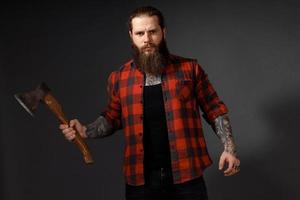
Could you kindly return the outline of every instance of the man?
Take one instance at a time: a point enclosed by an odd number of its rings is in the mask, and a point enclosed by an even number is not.
[[[238,172],[240,163],[236,156],[236,151],[226,106],[218,97],[207,76],[196,60],[184,58],[170,54],[165,43],[166,31],[163,17],[160,11],[152,7],[141,7],[132,12],[128,20],[129,34],[132,41],[133,59],[126,63],[118,70],[111,73],[108,80],[108,90],[109,100],[108,105],[96,121],[86,126],[81,125],[77,119],[70,121],[70,126],[60,125],[63,133],[68,140],[74,139],[74,125],[83,138],[91,138],[104,137],[112,134],[117,130],[123,128],[125,139],[124,165],[123,169],[126,183],[126,199],[207,199],[206,189],[203,177],[203,170],[212,163],[207,151],[205,140],[203,136],[199,107],[203,112],[206,119],[212,126],[214,130],[225,146],[219,162],[219,169],[222,170],[226,162],[229,166],[224,171],[225,176],[230,176]]]

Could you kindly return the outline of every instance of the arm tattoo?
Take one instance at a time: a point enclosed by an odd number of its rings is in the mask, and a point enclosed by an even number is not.
[[[105,137],[110,135],[114,132],[113,131],[111,124],[107,121],[105,117],[101,116],[100,116],[92,123],[87,125],[86,128],[86,134],[88,138],[89,138]]]
[[[147,86],[159,84],[161,83],[161,76],[157,76],[150,74],[146,73],[146,77],[145,84]]]
[[[236,146],[233,138],[232,131],[228,115],[223,115],[218,117],[217,117],[214,122],[214,130],[216,134],[221,140],[224,146],[224,150],[229,153],[235,155],[236,155]]]

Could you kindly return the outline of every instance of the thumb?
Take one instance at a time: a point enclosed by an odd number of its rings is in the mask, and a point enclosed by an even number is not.
[[[221,156],[219,163],[219,170],[222,170],[224,166],[225,161],[225,157]]]
[[[75,130],[80,130],[81,129],[81,125],[79,121],[76,119],[74,119],[69,122],[70,126],[71,127],[77,129]]]
[[[78,132],[82,132],[82,126],[78,119],[74,119],[73,121],[72,119],[72,125],[70,122],[70,124],[72,127],[75,126],[75,128]]]

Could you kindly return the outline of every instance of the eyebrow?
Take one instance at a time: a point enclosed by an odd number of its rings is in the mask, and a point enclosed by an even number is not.
[[[159,29],[155,28],[153,28],[146,31],[149,32],[152,31],[157,31]],[[140,33],[144,33],[145,31],[143,30],[141,31],[136,31],[133,33],[137,34]]]

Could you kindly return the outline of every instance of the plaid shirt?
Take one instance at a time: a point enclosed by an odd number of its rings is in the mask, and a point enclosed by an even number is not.
[[[206,74],[196,60],[184,58],[172,55],[170,58],[170,63],[165,67],[161,77],[163,95],[168,132],[173,179],[175,184],[191,180],[202,175],[204,169],[213,163],[207,151],[206,144],[203,134],[199,106],[208,122],[212,123],[215,118],[228,112],[227,108],[223,102],[219,99]],[[102,114],[110,123],[113,127],[114,131],[123,128],[125,139],[124,163],[123,170],[126,182],[131,185],[144,185],[144,171],[143,162],[144,158],[143,135],[143,90],[145,78],[144,73],[137,69],[133,61],[131,59],[118,70],[111,73],[108,80],[108,88],[107,86],[109,100],[108,105]]]

